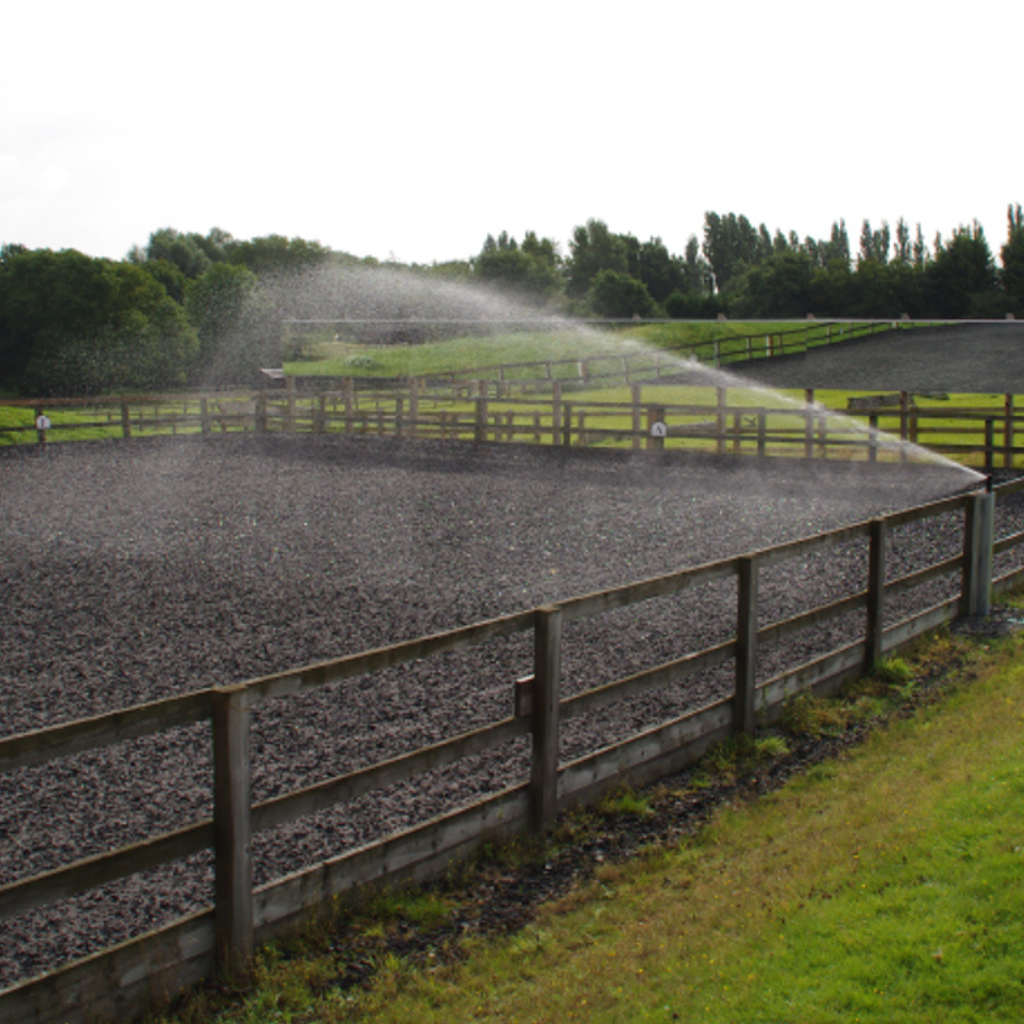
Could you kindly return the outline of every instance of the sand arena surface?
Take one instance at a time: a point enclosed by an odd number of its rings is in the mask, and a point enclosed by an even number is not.
[[[236,437],[68,445],[0,451],[0,585],[8,598],[0,615],[0,736],[212,685],[240,681],[737,554],[950,494],[972,483],[964,472],[941,468],[756,461],[334,437]],[[339,684],[303,698],[260,705],[254,724],[254,796],[260,800],[511,714],[513,682],[532,668],[529,636]],[[198,725],[0,778],[0,883],[181,825],[211,812],[208,729]],[[171,919],[210,900],[210,862],[205,855],[5,923],[0,965],[1,984]],[[256,838],[256,878],[265,880],[503,786],[526,769],[523,743]],[[566,635],[565,688],[572,693],[729,637],[736,592],[731,581],[573,625]],[[768,622],[864,586],[864,550],[854,545],[764,575],[762,615]],[[728,669],[571,724],[563,738],[562,757],[573,757],[728,690]],[[962,543],[962,522],[954,515],[941,528],[905,529],[891,563],[899,571]],[[839,641],[840,624],[791,644],[788,653],[814,653]],[[783,652],[764,651],[761,674],[769,674]]]
[[[958,324],[893,331],[813,349],[806,354],[729,367],[765,385],[778,388],[833,388],[876,391],[947,392],[966,394],[1024,394],[1024,321]]]

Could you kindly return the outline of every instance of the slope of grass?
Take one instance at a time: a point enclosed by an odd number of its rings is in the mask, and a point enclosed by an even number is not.
[[[1024,983],[1019,968],[1024,949],[1024,828],[1018,811],[1024,792],[1020,644],[1015,644],[972,690],[880,736],[847,763],[820,767],[770,799],[727,811],[694,842],[652,856],[545,914],[527,933],[484,953],[477,962],[442,979],[419,976],[405,988],[398,972],[380,982],[374,1020],[631,1021],[849,1021],[1010,1021],[1024,1003]]]
[[[912,697],[937,663],[960,665],[951,694],[872,733],[868,743],[839,760],[822,762],[773,795],[727,807],[697,835],[622,864],[602,864],[589,883],[542,912],[535,922],[507,940],[465,942],[463,963],[424,958],[416,968],[392,953],[380,955],[370,988],[335,987],[345,956],[328,941],[314,958],[265,956],[245,1001],[217,1014],[204,999],[193,1001],[178,1020],[259,1021],[556,1021],[845,1022],[1000,1022],[1015,1019],[1024,1001],[1024,824],[1019,813],[1024,791],[1024,641],[1017,637],[992,643],[939,638],[912,664],[896,661],[837,705],[804,705],[797,716],[807,730],[834,731],[858,716],[873,716],[887,703]],[[711,761],[716,771],[742,776],[758,769],[719,752]]]
[[[587,327],[584,323],[557,329],[483,334],[415,345],[363,345],[342,341],[317,344],[317,359],[284,363],[287,374],[359,376],[424,376],[506,365],[621,355],[631,340],[656,350],[681,350],[700,345],[699,358],[711,359],[716,341],[722,354],[746,353],[745,339],[752,335],[758,340],[751,354],[763,355],[764,336],[784,334],[788,341],[799,339],[810,345],[826,342],[828,325],[809,326],[806,322],[785,323],[770,322],[695,321],[620,327]]]

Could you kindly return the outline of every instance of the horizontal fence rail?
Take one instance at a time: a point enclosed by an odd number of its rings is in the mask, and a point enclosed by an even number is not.
[[[125,1015],[160,992],[171,993],[217,970],[229,976],[244,970],[254,945],[315,911],[325,902],[373,883],[432,878],[454,859],[468,855],[488,841],[549,829],[560,809],[595,797],[612,784],[643,783],[692,763],[710,745],[733,733],[749,733],[780,716],[784,701],[803,691],[830,689],[920,634],[962,614],[986,614],[991,593],[1020,583],[1024,568],[992,578],[992,556],[1024,545],[1024,532],[993,538],[994,505],[1024,489],[1024,480],[953,497],[765,549],[417,639],[230,686],[218,687],[0,740],[0,772],[11,772],[181,726],[207,722],[213,754],[213,818],[0,886],[0,918],[10,917],[204,850],[213,850],[215,863],[214,905],[210,909],[0,992],[0,1018],[9,1023]],[[390,759],[255,803],[251,797],[251,711],[263,700],[287,698],[345,679],[479,645],[495,638],[533,634],[534,672],[511,686],[513,715]],[[253,835],[523,737],[530,737],[530,773],[483,799],[291,875],[254,887],[250,852]],[[560,690],[563,625],[721,581],[735,580],[737,596],[732,638],[570,696]],[[562,723],[730,662],[735,664],[733,694],[572,761],[559,763],[558,744]],[[853,541],[864,545],[867,583],[864,589],[777,621],[761,622],[759,588],[760,573],[776,565]],[[897,527],[950,514],[963,515],[962,552],[896,578],[887,575],[887,551]],[[757,683],[757,649],[815,625],[854,613],[863,616],[861,638]],[[957,595],[886,626],[884,612],[893,597],[943,575],[959,582]]]
[[[694,450],[724,454],[898,461],[927,456],[906,444],[924,446],[928,451],[972,461],[987,471],[1014,465],[1024,453],[1021,435],[1024,413],[1017,414],[1015,395],[1005,395],[1003,409],[925,406],[908,393],[899,393],[891,406],[853,408],[843,414],[816,404],[813,391],[805,391],[805,404],[767,407],[751,403],[751,395],[741,387],[696,388],[711,395],[707,400],[673,404],[645,400],[642,385],[631,385],[628,403],[568,392],[556,381],[547,395],[488,394],[492,383],[477,381],[472,398],[428,390],[421,381],[404,382],[404,390],[360,391],[350,382],[340,391],[303,392],[294,387],[282,392],[257,392],[223,398],[177,400],[169,414],[159,398],[123,399],[102,418],[99,400],[51,400],[45,404],[21,402],[46,417],[46,430],[29,425],[0,427],[0,442],[34,439],[41,445],[66,437],[131,438],[250,432],[367,435],[447,441],[530,443],[579,447],[606,446],[656,450]]]
[[[850,396],[846,410],[830,410],[816,402],[814,390],[805,390],[803,403],[765,405],[760,393],[740,386],[687,385],[688,367],[669,353],[592,358],[611,367],[607,374],[593,369],[570,381],[551,373],[551,361],[540,391],[510,376],[515,367],[483,368],[479,377],[400,379],[368,388],[356,378],[287,378],[284,387],[194,395],[155,395],[108,399],[21,399],[3,403],[23,412],[24,422],[0,426],[0,445],[31,441],[43,445],[66,438],[136,438],[158,436],[206,436],[235,432],[345,434],[448,440],[661,449],[687,449],[738,454],[874,460],[907,460],[908,444],[975,463],[987,470],[1013,466],[1024,453],[1021,431],[1024,420],[1015,395],[1005,394],[1000,405],[966,407],[948,403],[947,396],[903,392]],[[652,401],[645,395],[639,366],[650,364],[649,383],[670,379],[695,397],[685,402]],[[629,401],[609,400],[601,391],[628,384]],[[589,360],[566,360],[584,367]]]

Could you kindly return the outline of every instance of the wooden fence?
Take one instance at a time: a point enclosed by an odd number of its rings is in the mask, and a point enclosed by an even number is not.
[[[989,491],[981,490],[770,548],[347,657],[230,686],[218,687],[0,740],[0,772],[8,772],[197,722],[211,722],[214,806],[212,818],[0,887],[0,917],[7,918],[202,850],[215,851],[214,906],[136,938],[0,992],[0,1019],[10,1023],[120,1018],[219,971],[230,974],[243,968],[254,946],[300,921],[325,903],[373,884],[429,879],[488,842],[549,829],[560,809],[595,798],[610,786],[645,783],[692,764],[711,744],[778,718],[785,700],[802,691],[831,689],[919,635],[965,613],[987,613],[990,594],[1020,582],[1024,568],[993,578],[993,558],[1024,544],[1024,532],[993,540],[995,501],[1024,488],[1024,479]],[[253,804],[251,792],[250,726],[253,707],[271,698],[286,698],[342,680],[517,634],[533,634],[533,676],[509,684],[512,715],[428,747]],[[532,746],[529,772],[503,789],[434,819],[255,888],[250,849],[254,834],[527,735]],[[565,624],[730,578],[736,580],[737,600],[732,639],[571,696],[561,693],[562,630]],[[573,761],[558,762],[560,726],[568,720],[730,662],[735,666],[732,694]],[[866,538],[866,588],[788,619],[762,624],[758,603],[760,573],[769,567],[855,539]],[[757,684],[755,670],[760,646],[852,612],[864,615],[860,638]],[[963,514],[963,544],[960,553],[894,579],[887,571],[892,531],[901,524]],[[894,596],[941,577],[957,579],[957,595],[885,626],[885,607]]]
[[[682,361],[693,360],[714,368],[761,359],[804,354],[811,348],[873,335],[878,332],[894,330],[907,325],[892,321],[810,321],[804,326],[783,325],[746,335],[729,334],[663,350],[655,349],[601,353],[577,358],[552,359],[470,368],[430,378],[432,384],[448,384],[471,391],[479,380],[493,381],[498,385],[510,385],[525,391],[548,388],[553,382],[590,388],[638,382],[654,383],[679,376]],[[612,321],[603,323],[625,324],[629,321]]]
[[[241,431],[367,434],[430,439],[645,448],[691,448],[724,453],[851,459],[907,459],[906,440],[985,468],[1010,467],[1024,451],[1021,434],[1024,417],[1013,394],[1005,394],[1001,407],[951,407],[940,397],[916,396],[906,392],[855,397],[842,415],[816,404],[814,390],[804,391],[804,402],[766,404],[758,392],[738,387],[694,387],[691,400],[672,404],[645,399],[643,384],[630,385],[630,401],[608,401],[577,393],[552,380],[546,394],[513,394],[510,385],[497,381],[473,382],[468,399],[460,389],[430,387],[418,379],[385,391],[363,391],[349,377],[340,389],[305,391],[293,385],[281,390],[190,396],[151,396],[110,400],[60,400],[21,402],[37,417],[33,422],[0,430],[0,438],[33,439],[45,444],[75,431],[75,436],[136,438],[164,434],[208,435]],[[36,426],[45,415],[46,430]]]

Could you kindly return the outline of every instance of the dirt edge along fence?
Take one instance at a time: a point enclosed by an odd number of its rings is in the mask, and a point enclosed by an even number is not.
[[[996,539],[993,535],[995,502],[1024,489],[1018,479],[758,551],[288,672],[171,698],[0,740],[0,771],[8,772],[203,720],[212,724],[214,817],[144,841],[13,882],[0,888],[0,918],[7,918],[200,851],[215,851],[214,906],[0,992],[0,1018],[8,1024],[124,1018],[216,973],[242,972],[254,947],[322,909],[372,885],[428,880],[492,841],[548,831],[561,809],[593,800],[612,786],[643,784],[691,765],[712,744],[779,719],[785,701],[801,692],[827,692],[914,638],[961,615],[987,614],[992,594],[1011,588],[1024,578],[1024,567],[993,577],[993,558],[1024,544],[1024,531]],[[510,716],[424,748],[253,805],[251,795],[250,720],[255,705],[502,637],[533,632],[533,675],[508,684]],[[254,834],[478,753],[517,737],[530,737],[530,772],[502,790],[382,839],[254,888],[251,846]],[[733,638],[568,697],[560,693],[563,625],[724,579],[737,580]],[[735,667],[732,694],[573,760],[558,762],[560,724],[731,660]],[[866,588],[788,619],[759,624],[759,576],[768,567],[855,539],[866,539]],[[961,552],[896,579],[887,574],[888,536],[897,526],[953,513],[964,517]],[[759,646],[851,612],[865,613],[860,638],[757,683],[755,673]],[[886,626],[882,616],[891,597],[941,577],[958,580],[957,595]]]
[[[401,380],[384,390],[366,390],[352,377],[339,382],[310,380],[313,390],[305,390],[292,377],[285,388],[220,394],[97,399],[20,400],[7,403],[35,412],[35,421],[0,429],[0,443],[35,440],[42,446],[65,437],[100,439],[193,435],[202,437],[233,432],[339,433],[442,440],[713,451],[719,453],[849,459],[907,461],[907,441],[943,455],[971,459],[989,472],[998,465],[1009,468],[1024,452],[1024,415],[1014,394],[1005,394],[1000,405],[969,407],[948,404],[946,395],[918,395],[908,392],[853,396],[843,414],[816,404],[814,390],[804,390],[802,405],[755,405],[744,387],[701,386],[689,400],[672,403],[645,399],[643,384],[631,383],[629,401],[609,401],[575,392],[555,379],[543,395],[492,379],[444,386],[418,379]]]

